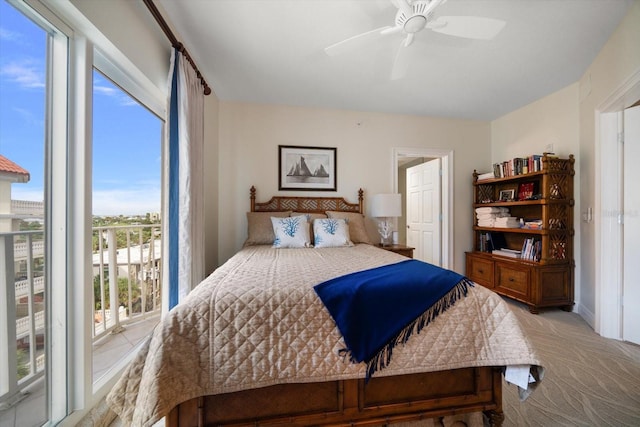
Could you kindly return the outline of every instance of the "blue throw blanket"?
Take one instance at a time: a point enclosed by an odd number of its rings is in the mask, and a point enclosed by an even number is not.
[[[344,338],[347,348],[343,350],[343,354],[349,354],[352,362],[358,363],[363,361],[367,363],[366,381],[376,372],[389,364],[394,347],[398,344],[407,342],[411,335],[419,332],[442,312],[455,303],[462,295],[467,296],[468,286],[473,286],[471,281],[465,277],[454,272],[417,260],[407,260],[397,263],[357,272],[329,280],[315,286],[314,289],[331,314]]]

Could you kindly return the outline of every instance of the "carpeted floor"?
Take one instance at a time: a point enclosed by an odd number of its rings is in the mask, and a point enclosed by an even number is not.
[[[503,407],[506,417],[504,426],[640,426],[640,346],[600,337],[591,328],[578,314],[552,309],[534,315],[530,314],[526,306],[507,300],[517,315],[524,329],[544,362],[546,370],[544,379],[540,385],[526,401],[520,403],[515,386],[505,383],[503,391]]]

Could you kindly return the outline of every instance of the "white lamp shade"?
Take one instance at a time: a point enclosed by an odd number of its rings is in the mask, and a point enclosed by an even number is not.
[[[371,197],[371,216],[384,218],[391,217],[398,217],[402,216],[401,194],[393,193],[387,193],[383,194],[376,194]]]

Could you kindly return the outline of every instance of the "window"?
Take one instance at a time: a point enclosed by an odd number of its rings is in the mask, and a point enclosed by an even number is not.
[[[46,2],[38,0],[0,0],[0,156],[0,260],[0,425],[54,425],[64,421],[73,425],[104,395],[133,352],[122,357],[123,349],[106,346],[110,342],[126,340],[132,349],[151,329],[161,308],[160,255],[161,160],[165,93],[154,85],[81,14],[71,2]],[[135,337],[110,334],[114,323],[131,332],[140,325]],[[128,199],[117,184],[116,178],[128,182],[136,193]],[[102,216],[123,217],[125,224],[104,222]],[[99,368],[99,358],[110,362]],[[147,195],[151,203],[138,204]]]
[[[0,307],[0,417],[14,420],[17,425],[41,425],[60,413],[59,401],[52,399],[53,390],[52,365],[64,366],[57,374],[65,375],[66,353],[53,354],[51,342],[66,339],[65,323],[53,323],[52,319],[64,313],[66,295],[62,268],[54,266],[58,261],[65,265],[65,261],[51,255],[64,246],[66,241],[52,231],[55,225],[64,227],[65,219],[51,204],[52,197],[65,194],[60,178],[65,176],[67,139],[67,97],[68,29],[60,23],[54,24],[20,2],[15,7],[2,0],[0,4],[0,122],[0,244]],[[54,300],[63,301],[56,311],[51,310]],[[19,412],[20,405],[29,409]]]
[[[159,319],[161,308],[160,270],[161,264],[161,233],[160,218],[161,196],[161,155],[162,121],[95,68],[93,76],[92,222],[92,261],[94,322],[92,368],[94,384],[104,376],[150,332]]]

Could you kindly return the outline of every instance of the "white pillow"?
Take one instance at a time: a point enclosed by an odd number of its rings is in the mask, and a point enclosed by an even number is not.
[[[346,219],[328,218],[323,219],[315,219],[313,223],[314,239],[314,245],[316,248],[327,247],[332,247],[353,246],[353,244],[349,237],[349,227]]]
[[[303,216],[285,217],[283,218],[271,217],[275,238],[273,245],[274,248],[291,248],[310,247],[310,241],[308,221],[306,216],[302,215]]]

